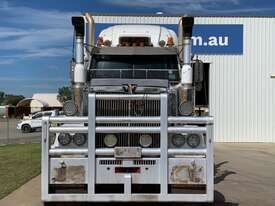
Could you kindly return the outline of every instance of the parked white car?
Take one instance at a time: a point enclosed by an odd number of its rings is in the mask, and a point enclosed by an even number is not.
[[[31,114],[28,116],[24,116],[22,120],[19,121],[17,125],[17,129],[22,131],[24,133],[29,133],[36,130],[37,129],[41,129],[42,125],[42,117],[45,116],[56,116],[58,115],[58,111],[56,110],[50,110],[52,111],[47,111],[39,112],[32,114]]]

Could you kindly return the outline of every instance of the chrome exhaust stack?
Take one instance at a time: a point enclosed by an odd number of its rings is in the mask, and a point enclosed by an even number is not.
[[[180,72],[181,79],[179,84],[176,87],[178,92],[179,108],[178,110],[180,114],[181,115],[185,116],[192,115],[194,108],[194,99],[193,76],[193,70],[191,65],[192,53],[192,38],[191,40],[194,22],[194,18],[192,17],[182,17],[179,24],[179,52],[182,56],[182,59],[183,63]]]
[[[93,48],[93,46],[95,42],[94,43],[95,29],[95,23],[93,18],[91,14],[90,13],[86,13],[84,14],[86,21],[86,35],[85,42],[88,46],[87,47],[87,52],[88,50],[90,54],[91,53]]]
[[[75,54],[74,52],[75,63],[72,68],[72,79],[73,99],[74,103],[76,107],[77,114],[82,115],[83,111],[83,90],[85,86],[87,78],[87,72],[84,66],[84,41],[85,21],[83,17],[72,17],[72,25],[74,26],[75,34]]]

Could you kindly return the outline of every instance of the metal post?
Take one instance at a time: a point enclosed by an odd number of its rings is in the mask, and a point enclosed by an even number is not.
[[[167,94],[161,94],[161,119],[160,125],[161,129],[160,133],[161,141],[161,146],[160,165],[160,176],[161,190],[161,194],[165,194],[164,195],[168,194],[168,125],[167,104]]]
[[[9,124],[9,119],[7,116],[6,120],[7,118],[7,144],[10,144],[10,137]]]
[[[88,115],[89,119],[88,124],[88,175],[88,194],[91,195],[95,193],[95,188],[96,166],[95,143],[96,133],[95,129],[96,123],[96,113],[95,115],[96,109],[96,96],[93,92],[93,94],[89,94],[89,98],[88,105],[89,103],[88,110]]]
[[[213,129],[213,125],[212,123],[207,125],[207,131],[206,135],[207,139],[207,175],[207,187],[208,201],[211,202],[214,200],[214,157],[213,153],[214,147],[214,140]]]
[[[129,197],[131,194],[132,177],[131,174],[125,174],[124,177],[125,182],[124,185],[124,194]]]
[[[42,140],[41,145],[42,143],[42,149],[41,162],[42,160],[41,167],[41,172],[42,190],[42,200],[46,200],[48,196],[49,192],[49,117],[43,117],[42,124]]]

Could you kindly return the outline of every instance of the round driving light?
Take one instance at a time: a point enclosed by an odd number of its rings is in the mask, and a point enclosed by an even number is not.
[[[78,133],[73,136],[73,141],[75,145],[80,146],[84,145],[85,144],[87,140],[87,136],[84,134]]]
[[[159,45],[160,47],[164,47],[166,43],[164,40],[160,40],[162,41],[159,41]]]
[[[112,44],[113,43],[109,40],[105,40],[103,44],[105,45],[103,46],[110,47]]]
[[[200,141],[201,141],[200,135],[196,134],[189,134],[187,137],[187,142],[188,146],[192,147],[190,148],[195,148],[199,146],[200,145]]]
[[[143,147],[149,147],[152,143],[152,137],[150,135],[146,134],[142,135],[140,137],[140,145]]]
[[[61,133],[60,135],[59,133],[58,140],[58,141],[61,145],[65,146],[71,143],[71,138],[70,134],[65,133]]]
[[[113,134],[107,134],[104,138],[104,144],[108,147],[113,147],[117,144],[117,140],[118,141],[116,136]]]
[[[172,144],[176,147],[181,147],[185,144],[186,140],[184,135],[180,134],[175,134],[172,138]]]
[[[66,101],[63,105],[63,110],[65,115],[68,116],[74,116],[77,112],[77,107],[74,102],[75,101],[70,100],[68,101]]]
[[[188,116],[192,114],[193,110],[193,106],[192,102],[184,102],[180,104],[179,107],[179,113],[184,116]]]

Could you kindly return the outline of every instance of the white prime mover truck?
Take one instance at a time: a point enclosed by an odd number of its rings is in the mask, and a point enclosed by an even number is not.
[[[143,24],[145,23],[113,25],[102,31],[94,44],[95,23],[92,14],[86,13],[80,16],[71,17],[74,28],[74,57],[71,62],[70,70],[73,95],[73,99],[64,104],[64,111],[67,117],[44,117],[42,124],[42,201],[46,204],[52,202],[213,202],[213,118],[206,113],[198,112],[200,95],[199,91],[206,90],[207,75],[204,63],[197,59],[193,59],[191,51],[192,32],[194,17],[179,17],[178,35],[173,31],[164,26]],[[163,17],[155,16],[150,18],[160,19]]]

